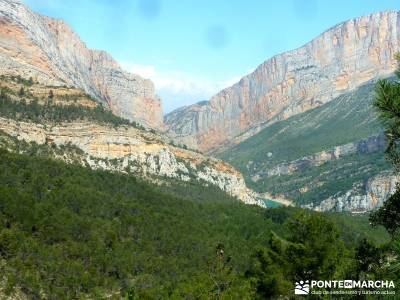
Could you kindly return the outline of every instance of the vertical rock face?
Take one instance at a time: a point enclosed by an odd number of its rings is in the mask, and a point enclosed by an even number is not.
[[[82,89],[108,106],[115,114],[128,119],[136,121],[147,126],[160,128],[163,123],[162,109],[160,100],[155,94],[153,83],[138,76],[123,71],[114,59],[107,52],[90,50],[70,28],[63,21],[50,18],[34,13],[18,0],[0,0],[0,74],[15,75],[20,75],[26,78],[30,77],[46,85],[71,85]]]
[[[354,19],[340,24],[328,30],[301,48],[275,56],[262,64],[251,74],[243,78],[236,84],[218,93],[205,105],[194,105],[177,110],[166,116],[165,120],[169,128],[171,135],[194,147],[204,151],[208,151],[216,148],[223,143],[261,123],[273,120],[281,120],[298,113],[303,112],[327,102],[339,95],[353,89],[370,80],[391,74],[397,66],[393,56],[399,50],[400,30],[400,13],[393,11],[388,11]]]

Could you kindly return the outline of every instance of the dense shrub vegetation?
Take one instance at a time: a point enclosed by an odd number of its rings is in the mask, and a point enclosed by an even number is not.
[[[265,255],[281,255],[288,267],[293,255],[298,255],[299,265],[304,259],[304,270],[309,267],[313,247],[320,247],[321,255],[318,264],[328,258],[332,261],[328,271],[315,266],[315,271],[322,276],[338,276],[344,272],[353,272],[355,242],[365,238],[379,239],[382,234],[381,228],[374,231],[354,224],[358,222],[365,224],[366,218],[341,216],[339,223],[335,215],[325,217],[319,214],[299,212],[295,209],[265,210],[261,208],[243,205],[216,189],[205,188],[198,185],[189,186],[173,181],[167,186],[156,187],[130,176],[101,171],[93,171],[80,166],[70,165],[44,158],[9,153],[1,149],[0,154],[0,254],[3,261],[1,275],[9,293],[15,286],[32,298],[40,298],[43,294],[52,299],[72,299],[89,295],[93,298],[111,294],[128,296],[134,299],[154,299],[176,297],[243,299],[264,295],[263,286],[283,276],[279,293],[292,293],[291,281],[301,274],[285,273],[292,269],[281,268],[277,265],[270,267],[281,269],[276,278],[266,265],[259,269],[258,259],[267,259]],[[293,222],[302,223],[317,236],[310,240],[307,233],[302,233],[301,239]],[[308,253],[292,253],[292,248],[285,249],[284,245],[291,245],[295,248],[303,244],[310,249]],[[258,282],[265,273],[269,274],[268,282]],[[216,249],[223,249],[222,256]]]
[[[65,152],[79,155],[79,150],[70,145],[59,147],[12,141],[3,133],[0,137],[0,298],[22,296],[32,299],[286,299],[293,297],[294,281],[311,279],[332,280],[336,279],[395,280],[399,284],[399,262],[400,248],[398,238],[400,224],[396,221],[399,217],[399,193],[392,196],[383,209],[372,215],[371,220],[377,227],[371,229],[367,215],[323,214],[295,208],[266,209],[242,204],[213,186],[205,187],[195,182],[187,183],[166,179],[162,185],[152,184],[129,175],[95,170],[50,159]],[[15,101],[10,99],[11,90],[0,89],[0,116],[29,122],[86,120],[119,125],[127,124],[101,109],[87,109],[53,105],[40,105],[36,102]],[[30,80],[19,82],[25,86],[33,84]],[[20,90],[19,97],[23,97],[25,92]]]
[[[39,104],[38,100],[26,101],[20,91],[18,95],[21,99],[18,101],[11,100],[10,94],[15,94],[13,91],[3,86],[0,90],[0,117],[10,118],[18,121],[22,121],[38,123],[48,122],[57,123],[77,121],[91,121],[97,123],[110,124],[114,126],[129,125],[144,130],[144,127],[134,122],[115,116],[111,111],[107,110],[100,105],[94,108],[71,105],[53,105],[51,94],[47,100],[46,105]],[[67,103],[69,99],[64,99]]]
[[[222,158],[236,166],[245,173],[249,173],[276,165],[283,162],[289,162],[302,157],[348,143],[357,141],[378,133],[382,130],[372,105],[374,94],[374,84],[371,83],[361,87],[355,91],[341,96],[319,107],[268,126],[255,135],[221,154]],[[250,160],[252,164],[248,165]]]
[[[0,75],[0,80],[5,81],[10,81],[15,82],[19,84],[21,84],[26,87],[29,87],[36,83],[34,81],[31,76],[29,79],[24,78],[19,75],[15,76],[12,76]]]
[[[261,192],[266,191],[276,195],[283,195],[292,200],[297,204],[311,204],[318,205],[321,201],[326,200],[328,196],[342,193],[352,189],[353,185],[358,182],[361,190],[364,184],[367,180],[383,171],[390,169],[390,164],[385,160],[383,151],[378,152],[369,154],[356,154],[343,157],[339,159],[330,161],[320,166],[310,168],[288,175],[280,175],[262,178],[256,182],[251,181],[249,185],[254,189]],[[300,190],[307,186],[307,191],[301,192]]]
[[[382,153],[373,154],[353,155],[349,157],[344,157],[337,161],[331,161],[319,167],[314,167],[289,175],[269,177],[263,177],[263,172],[281,163],[286,163],[325,150],[331,150],[336,146],[358,141],[381,132],[382,127],[372,106],[374,95],[374,83],[363,86],[352,92],[342,95],[326,104],[319,107],[278,122],[268,126],[255,135],[230,149],[225,150],[220,157],[235,166],[245,175],[246,183],[252,188],[260,192],[269,192],[275,194],[283,194],[292,201],[300,204],[319,203],[323,200],[338,193],[343,193],[352,188],[353,184],[358,184],[384,170],[390,170],[390,165],[384,161]],[[260,180],[254,181],[252,177],[261,173]]]

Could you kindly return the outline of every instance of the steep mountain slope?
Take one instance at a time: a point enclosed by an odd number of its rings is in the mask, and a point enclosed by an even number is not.
[[[174,179],[188,183],[193,182],[216,186],[221,190],[247,203],[262,205],[245,186],[242,175],[231,166],[220,160],[207,157],[199,153],[176,147],[166,138],[158,134],[153,130],[146,130],[139,125],[120,118],[105,110],[90,97],[80,90],[62,87],[58,88],[49,87],[17,77],[11,77],[1,76],[0,81],[0,129],[10,142],[5,146],[18,152],[21,146],[12,142],[12,138],[29,143],[40,145],[51,145],[64,148],[75,147],[80,151],[78,156],[74,154],[73,161],[77,161],[81,164],[96,169],[104,169],[133,174],[148,178],[156,182],[163,182],[165,178]],[[60,159],[68,162],[73,159],[67,154],[56,156]]]
[[[0,299],[265,299],[270,290],[279,297],[289,298],[293,297],[293,283],[305,274],[324,280],[371,278],[379,273],[381,280],[392,279],[376,261],[387,265],[386,257],[394,257],[387,244],[390,238],[383,228],[370,228],[368,215],[324,214],[298,208],[265,209],[256,195],[245,186],[243,177],[236,169],[224,161],[176,146],[170,139],[145,126],[153,123],[151,107],[146,107],[146,97],[137,96],[144,90],[140,79],[124,73],[111,61],[96,60],[101,54],[78,47],[77,53],[70,51],[76,41],[72,36],[67,37],[70,45],[52,44],[47,35],[64,36],[53,29],[54,21],[34,14],[17,2],[0,0],[5,21],[0,33],[0,72]],[[364,154],[376,153],[382,148],[380,135],[363,140],[353,147],[344,146],[341,152],[345,157],[360,152]],[[44,31],[51,52],[41,52],[38,42]],[[88,56],[95,60],[87,70],[79,55]],[[143,111],[127,110],[126,103],[142,105]],[[111,106],[112,112],[98,102],[99,96]],[[32,20],[38,23],[19,24],[18,20]],[[130,121],[111,113],[128,114]],[[18,29],[32,30],[32,35],[28,40],[26,33]],[[121,100],[108,98],[112,90]],[[361,137],[366,134],[361,129],[355,136]],[[64,34],[67,28],[56,25]],[[138,81],[132,91],[132,80]],[[320,147],[314,144],[312,151]]]
[[[374,96],[374,84],[373,82],[340,96],[325,105],[291,117],[286,120],[267,125],[260,132],[219,154],[221,158],[231,163],[244,173],[248,184],[259,192],[267,193],[273,196],[288,198],[298,204],[319,210],[357,211],[367,211],[378,208],[394,190],[398,179],[389,172],[391,166],[384,160],[385,139],[371,103]]]
[[[1,271],[0,299],[184,299],[193,298],[215,299],[213,292],[216,279],[224,283],[228,278],[234,294],[226,299],[254,299],[244,273],[248,268],[254,252],[261,247],[269,247],[271,237],[279,235],[285,238],[288,234],[288,227],[282,224],[297,211],[293,209],[267,211],[259,207],[243,205],[216,189],[193,185],[189,188],[173,181],[161,186],[154,186],[126,174],[92,170],[79,166],[49,159],[37,153],[16,154],[7,152],[0,146],[0,224],[5,224],[0,227]],[[370,238],[380,243],[387,242],[388,236],[384,230],[369,228],[367,216],[329,215],[320,216],[337,224],[341,237],[351,249],[363,238]],[[217,267],[220,260],[215,251],[218,245],[224,245],[228,272],[222,273]]]
[[[204,151],[215,150],[224,143],[260,124],[275,120],[281,120],[319,106],[330,101],[339,95],[352,90],[372,79],[391,74],[396,66],[394,55],[399,48],[400,30],[400,14],[394,10],[362,17],[342,23],[330,29],[302,47],[273,57],[261,65],[251,74],[243,78],[236,84],[218,93],[207,103],[197,104],[176,110],[165,117],[171,135],[192,147]]]
[[[293,160],[340,145],[360,140],[379,133],[381,129],[372,105],[374,82],[361,87],[355,91],[347,93],[320,107],[292,117],[286,120],[269,124],[257,134],[223,152],[221,156],[228,160],[233,161],[243,169],[249,160],[253,160],[257,170]]]
[[[64,86],[73,86],[81,89],[100,101],[116,115],[129,119],[154,128],[161,128],[163,123],[162,109],[160,100],[155,94],[153,83],[138,76],[123,71],[107,52],[90,50],[71,29],[68,25],[61,20],[54,19],[34,13],[18,0],[0,0],[0,74],[7,75],[19,75],[25,78],[31,78],[45,85]]]
[[[88,49],[75,33],[63,21],[36,14],[18,0],[0,0],[0,107],[0,129],[8,141],[15,139],[40,145],[53,145],[65,149],[71,146],[79,148],[79,156],[74,152],[73,157],[56,154],[56,157],[68,162],[74,161],[95,169],[103,169],[135,174],[160,183],[166,178],[189,183],[193,182],[216,186],[223,191],[247,203],[263,205],[245,185],[242,175],[225,162],[174,146],[170,139],[156,133],[155,129],[162,129],[163,125],[161,104],[154,92],[154,85],[149,81],[123,71],[119,66],[107,53]],[[9,149],[20,149],[12,141]]]

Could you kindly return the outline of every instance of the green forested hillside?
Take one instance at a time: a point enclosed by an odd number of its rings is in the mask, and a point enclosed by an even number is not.
[[[371,83],[361,87],[354,91],[339,97],[320,107],[279,122],[270,125],[257,134],[230,149],[224,151],[220,157],[235,166],[245,174],[246,181],[249,186],[260,192],[266,192],[282,195],[299,204],[318,203],[332,195],[349,190],[355,184],[360,183],[382,171],[391,168],[384,159],[383,151],[370,154],[356,154],[328,162],[322,165],[295,172],[289,175],[264,176],[262,172],[282,163],[288,163],[315,153],[332,149],[336,146],[358,141],[376,134],[382,131],[374,109],[372,105],[375,84]],[[252,176],[259,175],[257,179]]]
[[[265,178],[260,178],[257,182],[251,181],[250,186],[257,191],[262,192],[267,191],[273,195],[283,195],[298,204],[303,205],[312,204],[317,205],[323,200],[330,196],[341,192],[345,192],[353,188],[355,183],[359,183],[358,188],[362,194],[363,184],[370,178],[386,170],[390,170],[390,165],[384,156],[384,150],[379,152],[368,154],[356,154],[330,161],[317,167],[310,168],[288,175],[273,176]]]
[[[299,279],[315,278],[328,279],[358,278],[362,276],[389,278],[384,265],[368,265],[368,273],[360,265],[371,253],[386,253],[389,236],[382,228],[370,228],[368,215],[322,214],[295,208],[266,209],[245,205],[213,186],[205,186],[196,182],[187,183],[166,178],[153,178],[151,183],[126,174],[95,170],[82,166],[82,150],[69,144],[64,145],[27,143],[0,132],[0,298],[55,299],[275,299],[279,296],[293,296],[293,282]],[[0,94],[0,116],[16,120],[36,122],[48,121],[53,123],[80,120],[117,125],[129,125],[127,121],[118,118],[98,107],[84,107],[54,104],[50,98],[36,100],[31,94],[31,99],[3,88]],[[31,87],[36,85],[16,80],[18,84]],[[55,156],[70,163],[54,160]],[[370,252],[364,253],[365,244]]]
[[[1,269],[3,293],[12,293],[14,286],[30,298],[73,299],[87,297],[100,300],[104,295],[124,296],[128,299],[216,299],[251,299],[263,294],[258,289],[263,283],[254,283],[260,275],[256,262],[261,251],[269,251],[277,237],[281,240],[288,239],[288,243],[306,243],[307,239],[301,242],[292,239],[293,232],[290,223],[293,217],[308,226],[317,223],[321,248],[321,260],[325,260],[328,249],[337,244],[336,251],[341,251],[340,257],[335,258],[335,268],[328,272],[318,267],[315,271],[330,277],[353,271],[354,255],[353,249],[362,238],[369,238],[379,243],[383,242],[388,238],[382,229],[371,229],[365,216],[325,216],[315,213],[301,213],[296,209],[282,209],[270,210],[241,204],[218,190],[197,185],[186,186],[182,183],[172,181],[167,185],[157,187],[128,175],[93,170],[41,157],[15,154],[0,150],[0,245]],[[282,293],[292,293],[289,276],[282,284]],[[325,233],[324,229],[338,233],[337,237],[331,233]],[[305,258],[316,253],[301,253]],[[322,236],[331,237],[324,242]]]
[[[267,127],[260,132],[234,147],[223,152],[220,157],[238,167],[243,171],[248,173],[247,167],[249,160],[253,162],[252,167],[254,171],[284,162],[288,162],[324,150],[328,150],[335,146],[357,141],[380,132],[381,128],[371,103],[374,95],[374,83],[360,87],[355,91],[341,96],[320,107],[275,123]]]

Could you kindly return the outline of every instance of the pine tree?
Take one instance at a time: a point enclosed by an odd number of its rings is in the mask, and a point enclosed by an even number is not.
[[[378,81],[376,88],[376,95],[374,105],[376,108],[380,119],[385,128],[385,132],[387,140],[387,148],[386,153],[389,160],[392,164],[396,173],[400,173],[400,87],[400,54],[395,55],[399,65],[399,66],[396,72],[396,80],[390,80],[386,79]],[[399,189],[385,202],[384,206],[371,216],[371,220],[374,225],[383,225],[392,236],[396,235],[400,228],[400,191]]]
[[[394,81],[386,80],[381,80],[377,83],[376,92],[376,96],[374,104],[377,109],[380,118],[385,128],[386,137],[388,142],[386,153],[389,160],[393,165],[395,173],[400,174],[400,108],[400,54],[396,54],[396,58],[399,66],[396,72],[396,78]],[[392,250],[387,257],[390,258],[388,266],[386,270],[387,274],[392,279],[400,280],[399,274],[400,262],[400,187],[398,186],[396,192],[387,199],[383,206],[377,211],[371,215],[370,219],[373,225],[382,225],[391,234],[392,238],[391,246]]]
[[[25,95],[25,91],[23,87],[21,87],[18,93],[19,96],[21,97]]]
[[[2,99],[4,103],[4,99],[5,101],[8,97],[8,96],[4,88],[0,88],[0,99]]]

